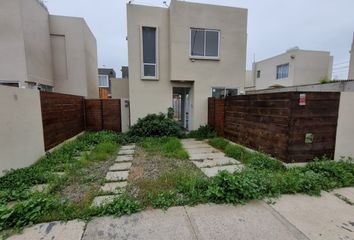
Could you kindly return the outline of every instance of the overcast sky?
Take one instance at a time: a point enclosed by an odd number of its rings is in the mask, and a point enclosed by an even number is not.
[[[188,0],[193,2],[208,3],[247,8],[249,12],[248,19],[248,34],[247,67],[250,69],[255,54],[256,61],[270,57],[283,52],[292,47],[298,46],[302,49],[330,51],[334,58],[334,69],[333,77],[340,79],[347,79],[349,60],[349,55],[354,29],[354,19],[353,15],[354,5],[354,0],[295,0],[291,1],[275,0]],[[99,67],[113,67],[120,76],[120,67],[128,63],[126,33],[126,0],[45,0],[51,14],[84,17],[96,37],[98,46],[98,61]],[[157,6],[163,6],[163,0],[135,0],[133,3]]]

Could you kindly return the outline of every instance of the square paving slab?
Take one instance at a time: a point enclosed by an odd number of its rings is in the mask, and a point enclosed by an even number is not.
[[[320,197],[313,197],[305,195],[286,195],[276,200],[276,204],[270,206],[273,208],[304,234],[311,240],[330,240],[339,239],[354,240],[354,206],[349,205],[330,193],[322,192]]]
[[[216,153],[203,153],[193,154],[189,154],[190,156],[190,160],[213,160],[219,158],[225,157],[225,154],[220,152]]]
[[[120,150],[118,154],[119,155],[133,155],[135,151],[136,150]]]
[[[129,173],[129,171],[120,171],[118,172],[108,172],[106,176],[106,180],[109,181],[122,181],[127,180]]]
[[[225,158],[218,158],[214,160],[197,161],[193,161],[193,162],[197,167],[202,168],[211,167],[227,165],[236,165],[241,163],[231,158],[223,157]]]
[[[134,150],[135,149],[135,145],[125,145],[127,146],[123,146],[122,145],[121,150]]]
[[[116,163],[112,166],[111,166],[109,170],[112,171],[116,171],[129,170],[132,165],[132,163],[130,162],[124,162],[122,163]]]
[[[208,205],[202,205],[194,207],[186,207],[187,215],[188,213],[192,226],[194,227],[197,239],[209,240],[293,240],[306,239],[303,234],[302,234],[291,226],[274,216],[271,209],[262,202],[255,201],[245,205],[240,205],[236,206],[228,205],[216,205],[212,204]]]
[[[124,162],[133,161],[133,156],[131,155],[124,155],[122,156],[118,156],[116,160],[114,161],[119,162]]]
[[[76,220],[70,221],[66,223],[62,222],[55,222],[39,224],[29,228],[25,229],[21,235],[15,235],[9,238],[9,240],[81,240],[84,230],[85,226],[85,222]]]
[[[117,182],[107,183],[103,186],[101,187],[101,191],[108,192],[116,193],[120,193],[123,192],[125,187],[127,186],[127,182],[126,181],[124,182]]]
[[[92,203],[91,207],[100,207],[98,206],[109,204],[113,202],[114,198],[118,197],[115,195],[108,195],[106,196],[101,196],[95,197]]]
[[[88,223],[83,239],[84,240],[111,240],[115,239],[136,240],[196,240],[195,236],[187,215],[183,207],[177,207],[175,208],[171,208],[166,211],[158,210],[147,211],[129,216],[124,216],[120,218],[107,217],[101,218],[97,218]]]
[[[202,148],[191,148],[187,150],[189,154],[196,154],[211,153],[220,153],[220,151],[210,147],[204,147]]]

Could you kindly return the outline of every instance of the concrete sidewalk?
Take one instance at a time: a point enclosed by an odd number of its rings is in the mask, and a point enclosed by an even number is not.
[[[321,197],[313,197],[302,195],[286,195],[277,200],[277,204],[269,205],[262,201],[254,201],[246,205],[218,205],[210,204],[193,207],[178,207],[172,208],[165,212],[161,210],[153,210],[119,218],[106,217],[94,219],[86,224],[80,221],[71,221],[66,224],[55,222],[57,223],[40,224],[25,230],[22,235],[12,236],[12,240],[38,239],[47,240],[102,240],[125,239],[163,240],[167,239],[200,240],[222,240],[226,239],[241,240],[326,240],[342,239],[347,240],[354,240],[354,206],[338,198],[335,194],[339,192],[348,199],[352,198],[353,188],[339,189],[332,193],[323,192]]]

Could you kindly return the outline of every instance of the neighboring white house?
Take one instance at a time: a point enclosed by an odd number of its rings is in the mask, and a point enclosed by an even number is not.
[[[218,97],[235,94],[244,90],[246,59],[247,31],[247,9],[194,3],[183,1],[172,0],[168,8],[146,6],[131,4],[127,4],[129,67],[129,91],[131,110],[131,121],[133,125],[139,119],[151,113],[167,112],[168,107],[175,107],[176,117],[186,129],[193,130],[207,123],[208,97],[214,96]]]
[[[263,89],[281,87],[285,87],[302,85],[319,83],[322,79],[331,79],[332,75],[333,57],[329,54],[331,52],[302,50],[298,48],[293,48],[284,53],[262,61],[257,62],[253,64],[252,74],[248,74],[249,78],[246,84],[246,89],[254,89],[258,90]]]
[[[98,98],[97,55],[96,39],[83,18],[56,16],[50,15],[44,4],[39,0],[0,0],[0,85],[5,85],[23,88],[38,89],[63,93],[79,95],[92,98]]]
[[[353,40],[351,49],[350,53],[351,53],[349,66],[349,70],[348,79],[354,79],[354,33],[353,35]]]

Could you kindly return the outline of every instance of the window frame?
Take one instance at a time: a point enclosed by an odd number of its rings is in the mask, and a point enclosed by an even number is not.
[[[276,66],[276,78],[277,80],[284,79],[289,77],[290,68],[290,64],[288,63],[284,63],[286,64],[281,64]],[[282,69],[281,74],[278,74],[278,69],[285,67],[286,65],[288,69],[286,77],[285,74],[284,75],[283,71]]]
[[[109,79],[109,75],[101,74],[98,75],[99,79],[98,77],[98,82],[99,88],[109,88],[110,86]],[[102,76],[106,77],[107,82],[107,86],[105,86],[101,85],[100,81],[100,77],[102,77]]]
[[[237,90],[237,95],[240,95],[240,88],[238,87],[222,87],[218,86],[220,87],[212,87],[211,90],[212,94],[211,96],[213,97],[214,90],[219,90],[223,91],[224,94],[222,98],[216,98],[219,99],[224,99],[229,96],[227,96],[228,90]]]
[[[256,77],[257,79],[261,78],[261,70],[257,70]]]
[[[220,54],[221,36],[221,31],[218,29],[199,28],[197,27],[190,27],[189,32],[189,58],[192,59],[216,60],[220,60]],[[192,54],[192,30],[200,30],[204,31],[204,52],[203,56],[193,55]],[[218,34],[218,55],[216,56],[206,56],[206,32],[217,32]]]
[[[140,28],[140,42],[141,66],[141,79],[144,80],[159,80],[159,29],[157,26],[145,25],[141,25]],[[155,34],[156,34],[155,38],[156,52],[155,50],[156,58],[156,63],[144,63],[144,58],[143,39],[143,29],[144,27],[149,28],[155,28],[156,30]],[[155,66],[155,76],[145,76],[145,73],[144,69],[145,65],[154,66]]]

